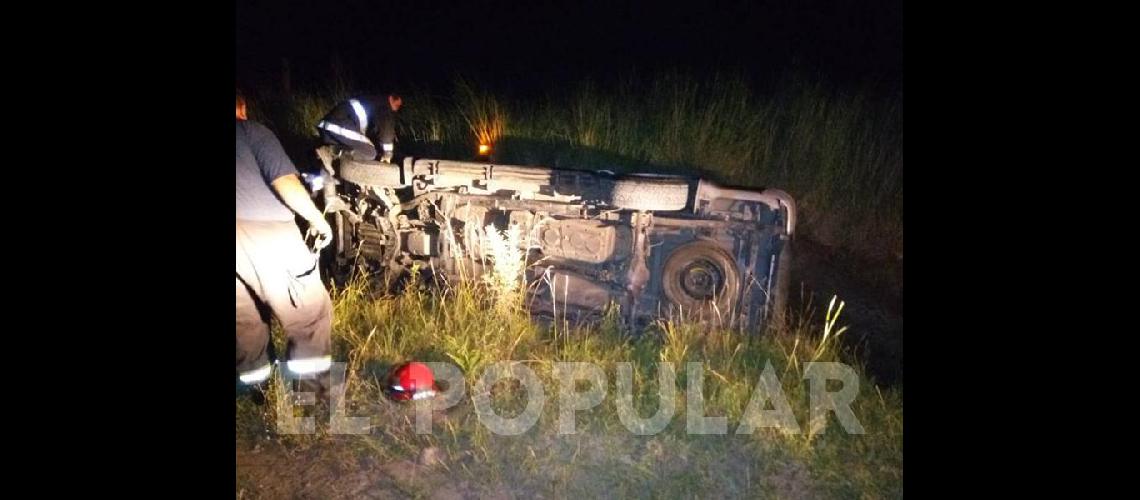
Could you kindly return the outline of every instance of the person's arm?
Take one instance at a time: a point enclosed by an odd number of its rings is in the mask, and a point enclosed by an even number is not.
[[[310,197],[310,194],[296,175],[288,174],[275,179],[271,184],[273,188],[288,207],[311,224],[318,224],[325,221],[322,213],[315,205]]]
[[[317,244],[319,248],[331,241],[331,229],[320,210],[316,207],[298,176],[297,170],[272,132],[262,126],[255,127],[257,139],[252,144],[252,149],[261,169],[263,176],[287,207],[310,223],[310,229],[319,233]]]
[[[310,223],[310,231],[315,231],[317,237],[314,244],[317,249],[323,248],[332,240],[332,230],[322,213],[315,205],[310,197],[308,192],[296,175],[288,174],[274,180],[271,185],[281,199],[290,209]]]

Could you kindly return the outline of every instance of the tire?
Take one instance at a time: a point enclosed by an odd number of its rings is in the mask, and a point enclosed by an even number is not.
[[[365,162],[346,160],[342,160],[340,167],[339,177],[344,180],[358,185],[369,186],[402,186],[400,168],[394,164],[378,162]]]
[[[644,211],[675,211],[682,210],[688,205],[689,191],[689,182],[682,178],[676,177],[634,176],[625,176],[608,181],[608,194],[605,198],[606,202],[617,208]]]
[[[662,277],[662,285],[665,296],[672,304],[680,307],[683,311],[696,313],[707,319],[716,317],[718,313],[722,318],[730,318],[740,296],[742,279],[735,260],[724,250],[714,243],[701,240],[684,244],[673,251],[665,261]]]

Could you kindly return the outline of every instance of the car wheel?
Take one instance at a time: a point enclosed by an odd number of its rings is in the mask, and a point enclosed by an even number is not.
[[[344,180],[358,185],[369,186],[402,186],[400,168],[393,164],[378,162],[370,162],[348,161],[342,160],[340,167],[339,177]]]
[[[741,287],[741,277],[735,261],[727,252],[712,242],[704,241],[695,241],[680,246],[670,254],[665,263],[662,276],[664,293],[671,303],[681,308],[685,314],[694,313],[708,319],[718,315],[727,319],[739,298]]]

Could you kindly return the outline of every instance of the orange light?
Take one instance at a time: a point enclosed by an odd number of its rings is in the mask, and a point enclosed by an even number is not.
[[[486,144],[480,144],[478,147],[478,153],[481,155],[485,155],[489,153],[490,151],[490,146]]]

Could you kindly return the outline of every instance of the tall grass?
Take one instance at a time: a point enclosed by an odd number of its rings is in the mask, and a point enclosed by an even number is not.
[[[481,145],[490,145],[495,143],[507,133],[507,126],[508,120],[505,108],[496,97],[489,93],[477,89],[470,83],[460,79],[456,85],[456,93],[458,114],[462,116],[466,123],[469,131]]]
[[[853,361],[835,342],[839,309],[831,307],[821,324],[807,311],[780,329],[760,335],[714,330],[684,321],[663,320],[643,331],[633,332],[621,327],[620,312],[612,311],[599,323],[551,327],[534,324],[514,294],[522,275],[520,266],[502,266],[491,281],[472,280],[427,291],[427,284],[412,279],[401,294],[375,295],[364,276],[333,292],[335,357],[348,363],[347,398],[351,416],[371,416],[374,427],[369,435],[333,436],[319,419],[317,434],[275,435],[276,409],[271,403],[259,413],[245,403],[238,426],[248,433],[267,435],[300,449],[337,441],[340,460],[353,465],[361,453],[390,461],[411,458],[425,448],[439,449],[448,472],[437,481],[419,485],[428,489],[460,481],[492,487],[508,485],[515,496],[599,494],[735,496],[900,496],[902,468],[902,404],[899,390],[881,392],[860,374],[860,395],[852,408],[868,433],[847,435],[834,420],[821,428],[811,422],[805,370],[810,361]],[[460,368],[470,389],[489,364],[506,360],[522,362],[535,371],[546,389],[546,408],[534,429],[518,437],[496,435],[481,423],[469,400],[438,416],[432,434],[416,433],[411,407],[382,403],[383,376],[392,365],[410,359],[449,362]],[[602,366],[607,382],[606,399],[594,409],[576,412],[578,434],[558,434],[555,362],[589,362]],[[663,432],[649,436],[636,436],[623,427],[616,405],[615,381],[620,362],[632,365],[632,405],[642,417],[652,415],[660,405],[658,372],[664,363],[674,367],[677,404],[673,418]],[[790,433],[760,428],[748,436],[735,433],[765,369],[773,370],[802,432]],[[686,362],[703,362],[705,415],[728,418],[728,436],[693,436],[686,431]],[[525,392],[508,386],[492,387],[493,405],[500,414],[514,415],[526,404]],[[510,232],[487,238],[487,245],[511,246]],[[522,256],[490,248],[500,266]]]
[[[542,104],[520,103],[512,108],[512,136],[548,141],[567,141],[576,147],[591,148],[679,171],[704,174],[735,185],[778,187],[793,193],[802,208],[805,233],[822,242],[868,252],[901,254],[903,237],[902,216],[902,95],[876,99],[868,92],[839,92],[802,79],[789,80],[778,94],[760,94],[744,79],[721,76],[701,79],[679,74],[662,74],[646,82],[624,81],[604,90],[589,81]]]
[[[519,100],[484,89],[466,80],[457,80],[450,94],[435,94],[419,88],[408,91],[399,128],[402,149],[416,152],[416,144],[455,143],[474,159],[474,143],[494,144],[496,161],[614,169],[655,169],[704,175],[726,183],[748,187],[777,187],[790,192],[798,200],[802,234],[823,243],[852,250],[868,256],[901,256],[903,244],[903,94],[884,96],[860,89],[836,90],[803,78],[788,78],[773,91],[761,91],[747,79],[726,75],[697,76],[679,73],[663,73],[648,77],[629,76],[604,85],[588,79],[551,89],[544,97]],[[327,88],[285,96],[271,95],[254,104],[250,112],[271,122],[281,134],[312,137],[316,122],[337,100],[345,98],[349,84],[341,82]]]
[[[599,324],[542,326],[531,321],[513,286],[519,271],[505,268],[490,280],[438,285],[411,280],[403,294],[379,295],[370,290],[364,277],[334,292],[334,357],[348,363],[347,397],[351,414],[372,416],[375,430],[366,436],[290,435],[273,437],[298,446],[316,446],[334,439],[346,439],[344,463],[356,463],[355,452],[397,461],[430,446],[443,450],[446,474],[440,481],[467,481],[492,487],[509,485],[514,496],[822,496],[901,497],[902,465],[902,387],[880,392],[860,371],[860,396],[853,408],[868,434],[847,434],[833,421],[822,430],[810,425],[804,370],[809,361],[842,361],[859,365],[835,340],[844,332],[835,303],[821,320],[807,310],[764,336],[714,330],[681,320],[663,320],[641,332],[628,331],[615,308]],[[497,156],[587,168],[646,167],[699,172],[736,185],[779,187],[792,193],[800,204],[803,235],[862,252],[902,252],[902,95],[881,99],[864,92],[837,92],[805,80],[791,80],[774,92],[762,93],[744,79],[725,76],[702,78],[674,73],[601,84],[587,80],[536,99],[517,101],[462,82],[443,96],[416,89],[406,94],[399,131],[405,144],[497,142]],[[446,412],[431,435],[416,434],[408,409],[380,404],[383,376],[392,365],[408,359],[449,362],[459,367],[470,385],[489,364],[504,360],[524,361],[550,389],[559,386],[552,373],[555,361],[582,361],[602,364],[609,384],[605,403],[578,414],[579,435],[557,435],[557,396],[547,393],[547,410],[534,430],[518,438],[496,436],[479,423],[468,402]],[[312,92],[255,94],[250,111],[285,137],[311,137],[318,118],[347,94],[347,83]],[[621,425],[613,393],[618,363],[632,364],[633,404],[643,418],[657,411],[660,363],[674,364],[679,402],[669,427],[655,436],[633,436]],[[733,435],[759,380],[770,364],[804,433],[786,434],[772,429]],[[685,433],[685,365],[689,361],[704,362],[705,414],[728,417],[730,436],[692,436]],[[257,407],[239,400],[239,435],[273,435],[274,406]],[[495,388],[495,406],[504,414],[520,409],[524,399],[518,390]],[[487,237],[492,262],[508,263],[518,255],[493,253],[505,235]]]

